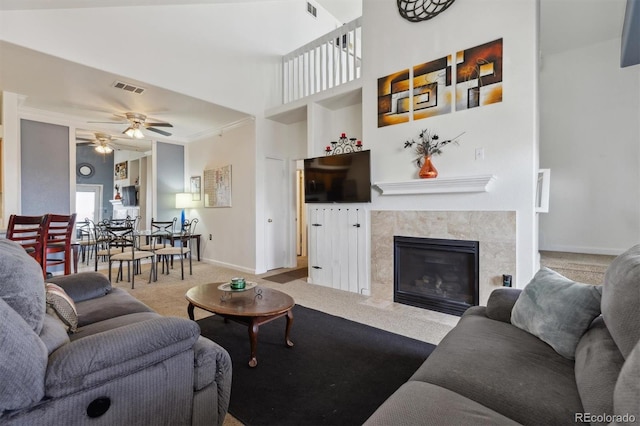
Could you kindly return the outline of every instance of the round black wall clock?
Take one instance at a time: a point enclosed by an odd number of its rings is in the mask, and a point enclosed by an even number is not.
[[[398,9],[400,14],[403,18],[413,22],[418,22],[428,20],[436,16],[448,8],[455,0],[397,0]]]

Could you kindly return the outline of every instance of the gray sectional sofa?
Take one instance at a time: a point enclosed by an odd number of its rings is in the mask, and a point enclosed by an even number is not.
[[[573,282],[548,270],[541,270],[523,290],[504,288],[496,290],[491,294],[486,307],[473,307],[467,310],[458,323],[411,378],[386,400],[367,421],[365,425],[463,425],[502,424],[553,425],[584,423],[599,424],[640,424],[640,244],[616,258],[608,268],[603,286],[590,286]]]
[[[113,287],[103,274],[85,273],[48,279],[64,290],[62,294],[71,298],[77,314],[74,318],[63,298],[48,298],[40,267],[18,244],[7,240],[0,240],[0,425],[74,425],[78,424],[107,425],[221,425],[227,412],[231,386],[231,360],[226,350],[210,340],[201,337],[198,325],[186,319],[161,316],[123,290]],[[52,310],[52,300],[64,305],[59,311]]]

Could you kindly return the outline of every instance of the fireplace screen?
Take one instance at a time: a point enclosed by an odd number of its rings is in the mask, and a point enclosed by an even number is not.
[[[394,301],[456,315],[461,315],[469,307],[478,304],[479,282],[479,245],[478,241],[450,240],[395,236],[394,241]]]

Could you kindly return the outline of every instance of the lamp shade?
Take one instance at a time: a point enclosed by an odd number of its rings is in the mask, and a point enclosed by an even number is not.
[[[192,206],[192,200],[193,196],[192,193],[176,193],[175,204],[175,208],[180,209],[191,208]]]
[[[181,214],[181,218],[180,225],[182,230],[185,223],[186,217],[184,209],[192,207],[192,197],[193,197],[191,193],[176,193],[176,209],[182,209]]]

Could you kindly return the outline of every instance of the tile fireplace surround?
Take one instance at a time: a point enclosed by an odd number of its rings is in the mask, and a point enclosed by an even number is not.
[[[502,286],[502,274],[511,274],[515,283],[516,257],[516,212],[512,211],[371,211],[371,297],[377,300],[393,302],[393,266],[393,239],[395,235],[401,236],[479,241],[480,262],[479,269],[479,290],[480,304],[485,305],[491,291],[496,288]]]

